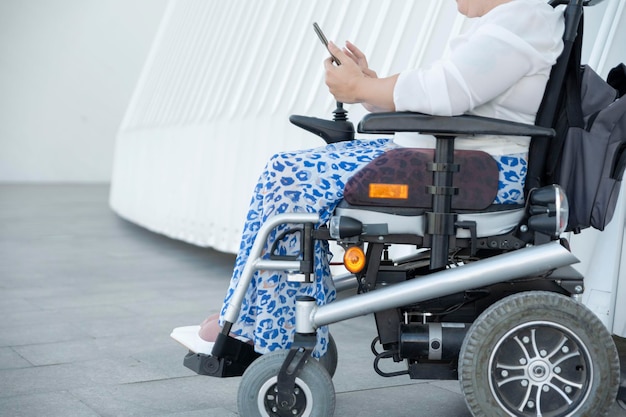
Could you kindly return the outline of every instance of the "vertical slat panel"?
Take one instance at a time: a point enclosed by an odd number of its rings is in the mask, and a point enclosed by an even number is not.
[[[622,51],[626,50],[626,25],[624,25],[624,17],[626,13],[626,2],[622,0],[611,0],[608,5],[600,26],[600,30],[596,38],[589,62],[592,67],[596,69],[599,74],[606,74],[616,62],[609,62],[610,57],[614,56],[617,51],[613,48],[621,48]]]
[[[208,37],[212,38],[211,47],[208,51],[197,51],[207,56],[206,67],[203,68],[202,87],[200,90],[203,94],[203,98],[202,105],[199,106],[201,117],[200,121],[205,120],[211,120],[213,116],[211,112],[211,104],[215,102],[216,92],[220,85],[221,72],[228,70],[226,63],[228,51],[233,34],[232,27],[237,27],[239,23],[230,16],[235,16],[238,11],[237,1],[222,2],[218,7],[218,1],[214,0],[210,0],[205,4],[210,7],[217,23],[213,26],[206,27]]]
[[[267,159],[278,151],[323,145],[320,139],[289,124],[288,117],[292,112],[330,118],[335,105],[325,86],[322,61],[327,55],[311,29],[311,22],[318,21],[329,37],[340,45],[350,39],[367,53],[371,65],[382,77],[409,67],[428,64],[443,54],[449,37],[463,29],[466,21],[457,15],[455,2],[426,0],[228,0],[171,0],[118,134],[110,204],[121,216],[155,231],[200,245],[230,252],[236,251],[241,228],[253,186]],[[604,44],[596,43],[594,51],[604,62],[613,63],[616,54],[623,54],[623,16],[610,21],[617,27],[608,31]],[[360,106],[347,106],[355,123],[364,113]],[[609,0],[619,6],[610,10],[621,10],[618,0]]]

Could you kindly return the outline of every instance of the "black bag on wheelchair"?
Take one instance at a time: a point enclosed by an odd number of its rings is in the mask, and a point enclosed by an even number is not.
[[[626,89],[626,66],[621,64],[611,71],[607,83],[588,66],[582,66],[580,71],[570,71],[570,76],[566,82],[565,103],[557,121],[556,128],[557,135],[547,160],[548,177],[564,189],[569,199],[569,214],[568,231],[577,231],[591,226],[602,231],[610,221],[614,212],[626,163],[626,100],[623,96]]]

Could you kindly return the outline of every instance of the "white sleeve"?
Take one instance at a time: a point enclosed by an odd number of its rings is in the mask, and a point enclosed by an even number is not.
[[[397,111],[412,111],[445,116],[463,114],[501,95],[514,85],[523,77],[545,62],[538,51],[518,36],[499,25],[487,24],[482,26],[469,36],[459,37],[451,46],[449,57],[436,62],[429,68],[405,71],[399,75],[394,91],[394,101]]]

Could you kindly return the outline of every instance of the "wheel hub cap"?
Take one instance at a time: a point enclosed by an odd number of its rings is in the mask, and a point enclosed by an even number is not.
[[[296,377],[296,385],[290,395],[280,403],[278,397],[277,378],[275,377],[267,381],[261,388],[258,398],[259,411],[263,417],[310,417],[312,410],[312,405],[309,400],[312,396],[310,389],[302,380]]]
[[[527,373],[532,382],[537,384],[547,381],[552,377],[551,372],[551,368],[550,364],[542,360],[538,360],[533,362],[529,365]]]
[[[590,355],[586,347],[578,337],[568,329],[556,323],[546,322],[532,322],[518,326],[502,337],[492,352],[489,359],[490,379],[490,390],[502,408],[509,416],[530,417],[561,417],[574,415],[587,398],[593,379],[593,366]]]

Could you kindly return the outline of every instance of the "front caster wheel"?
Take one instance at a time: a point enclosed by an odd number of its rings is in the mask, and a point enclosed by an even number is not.
[[[289,351],[275,351],[262,356],[251,364],[243,375],[238,392],[238,403],[239,415],[249,417],[330,417],[334,415],[335,399],[335,394],[332,380],[323,366],[317,361],[313,359],[308,360],[301,369],[293,391],[289,410],[281,411],[278,403],[276,394],[277,376]]]
[[[572,299],[556,293],[534,291],[512,295],[496,303],[479,316],[468,332],[460,353],[459,368],[461,387],[473,416],[558,417],[574,416],[581,417],[598,417],[606,415],[614,402],[619,383],[619,361],[614,342],[606,328],[594,313]]]

